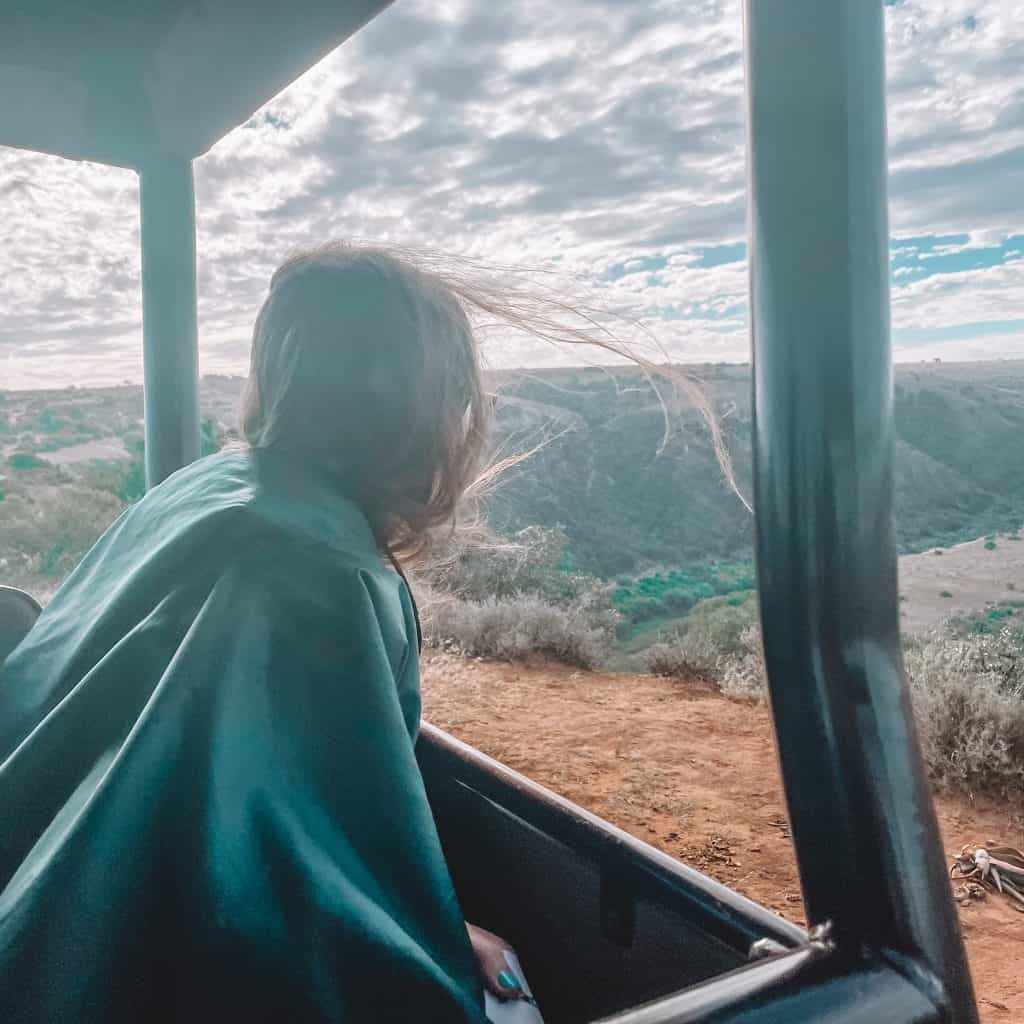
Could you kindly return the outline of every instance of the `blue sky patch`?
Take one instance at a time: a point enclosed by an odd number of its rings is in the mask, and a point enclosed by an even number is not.
[[[988,337],[1024,331],[1024,320],[987,321],[932,328],[896,328],[892,333],[894,344],[908,346],[937,342],[967,340],[980,337]]]
[[[605,271],[605,279],[611,281],[619,280],[629,275],[644,272],[650,273],[664,269],[668,263],[668,257],[663,255],[639,257],[613,264]]]
[[[740,242],[731,244],[704,247],[697,249],[700,259],[696,266],[704,268],[709,268],[742,261],[746,258],[746,242]]]
[[[937,274],[946,274],[995,267],[1015,258],[1014,253],[1019,253],[1024,245],[1024,235],[1012,235],[999,246],[981,247],[968,247],[969,235],[931,236],[894,240],[890,245],[893,282],[896,287]]]

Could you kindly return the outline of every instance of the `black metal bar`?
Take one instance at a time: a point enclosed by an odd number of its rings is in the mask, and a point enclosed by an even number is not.
[[[428,723],[423,722],[417,752],[425,777],[437,776],[458,781],[579,854],[605,866],[619,866],[635,890],[663,903],[673,899],[673,908],[698,922],[708,934],[745,956],[754,941],[767,937],[788,948],[806,943],[806,932],[766,909],[594,815],[578,805],[523,776]]]
[[[942,1012],[929,998],[891,966],[881,963],[841,962],[837,957],[818,955],[808,947],[758,964],[750,965],[680,993],[601,1020],[598,1024],[783,1024],[941,1024]]]
[[[761,610],[773,713],[807,909],[812,924],[831,919],[840,948],[895,949],[923,966],[957,1021],[977,1020],[971,986],[947,881],[941,841],[923,768],[901,661],[892,501],[892,398],[886,181],[883,14],[881,0],[746,0],[752,310],[754,362],[756,536]]]
[[[140,185],[144,350],[146,469],[147,486],[153,486],[200,455],[197,337],[195,211],[192,164],[188,158],[170,156],[154,159],[140,170]]]

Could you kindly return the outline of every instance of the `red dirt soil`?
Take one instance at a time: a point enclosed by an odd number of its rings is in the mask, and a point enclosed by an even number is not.
[[[556,664],[512,665],[433,654],[424,660],[423,687],[425,718],[541,784],[577,802],[638,837],[798,923],[805,923],[769,714],[764,707],[728,700],[703,686],[641,676],[580,672]],[[995,894],[959,910],[983,1024],[1024,1023],[1024,914],[1013,910],[1008,899]],[[936,802],[947,860],[966,843],[998,842],[1024,848],[1024,808],[969,801],[966,797],[937,795]]]

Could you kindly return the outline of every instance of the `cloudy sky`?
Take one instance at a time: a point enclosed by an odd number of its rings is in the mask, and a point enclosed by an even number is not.
[[[741,0],[560,0],[516,0],[401,0],[196,162],[202,372],[243,372],[251,324],[273,267],[288,251],[329,238],[360,237],[443,249],[499,263],[559,268],[583,277],[604,305],[641,314],[674,358],[691,361],[745,360],[747,352]],[[1024,4],[1018,0],[886,0],[894,334],[898,359],[1024,357]],[[141,376],[137,180],[133,173],[0,148],[0,387],[31,387],[138,380]],[[545,346],[506,341],[489,352],[492,364],[537,366],[554,358]]]

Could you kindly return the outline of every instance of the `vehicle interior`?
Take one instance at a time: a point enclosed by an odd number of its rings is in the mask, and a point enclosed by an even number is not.
[[[803,930],[426,724],[418,755],[450,869],[467,918],[505,937],[516,948],[548,1024],[662,1024],[690,1021],[972,1022],[977,1017],[900,668],[891,510],[891,423],[882,0],[745,0],[755,398],[755,487],[759,585],[774,721],[811,932]],[[147,478],[155,483],[199,455],[198,372],[192,161],[388,5],[384,0],[297,0],[292,4],[203,0],[43,0],[2,16],[0,92],[33,99],[0,108],[0,144],[137,169],[141,178]],[[0,589],[0,661],[40,612],[30,597]]]

